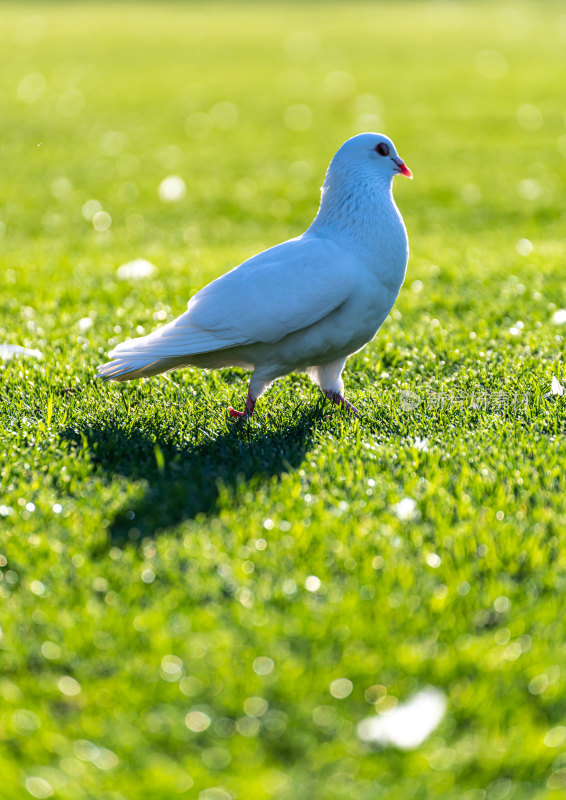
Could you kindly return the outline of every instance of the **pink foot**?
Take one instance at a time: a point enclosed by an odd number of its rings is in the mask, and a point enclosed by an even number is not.
[[[337,392],[330,390],[322,390],[326,398],[330,400],[335,404],[345,409],[346,412],[351,414],[354,416],[359,416],[359,412],[357,408],[350,403],[344,396]]]
[[[252,418],[256,402],[252,397],[248,389],[248,393],[245,405],[245,412],[239,411],[230,406],[228,410],[229,415],[233,418],[247,419]]]

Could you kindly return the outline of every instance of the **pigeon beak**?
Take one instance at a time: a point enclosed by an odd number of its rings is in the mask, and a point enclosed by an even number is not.
[[[412,180],[412,174],[411,170],[407,167],[403,161],[399,159],[399,160],[393,158],[394,163],[398,166],[398,173]]]

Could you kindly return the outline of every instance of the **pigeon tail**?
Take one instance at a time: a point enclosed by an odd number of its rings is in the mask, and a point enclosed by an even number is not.
[[[98,373],[97,377],[105,381],[123,382],[143,377],[149,377],[173,370],[182,364],[186,364],[186,359],[174,358],[162,358],[157,360],[149,361],[146,359],[132,359],[119,358],[98,367]]]
[[[172,322],[143,337],[128,340],[116,346],[108,355],[115,360],[98,367],[98,377],[108,381],[126,381],[142,377],[149,377],[197,362],[205,355],[221,351],[226,345],[231,346],[232,342],[226,342],[193,324],[189,317],[189,312],[185,313]]]

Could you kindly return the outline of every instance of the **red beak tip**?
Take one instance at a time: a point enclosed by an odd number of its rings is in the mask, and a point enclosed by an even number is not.
[[[396,159],[394,158],[392,159],[397,167],[397,173],[409,178],[412,179],[412,172],[401,159]]]

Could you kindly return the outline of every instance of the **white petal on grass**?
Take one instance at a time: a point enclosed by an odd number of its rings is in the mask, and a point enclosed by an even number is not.
[[[357,729],[358,737],[363,741],[393,746],[403,750],[413,750],[420,746],[424,741],[440,723],[445,714],[447,702],[444,693],[435,687],[427,687],[416,694],[406,702],[386,711],[379,715],[366,718],[359,723]]]
[[[134,280],[141,279],[153,276],[157,272],[157,268],[152,263],[145,259],[138,259],[121,265],[117,270],[117,277],[122,280]]]
[[[93,319],[87,316],[78,320],[77,325],[81,332],[85,332],[91,328],[93,324]]]
[[[158,189],[158,193],[161,200],[165,202],[176,202],[182,199],[186,193],[186,186],[183,178],[177,175],[170,175],[162,180]]]
[[[425,560],[428,566],[435,569],[439,567],[442,562],[440,557],[438,554],[431,552],[426,555]]]
[[[566,323],[566,309],[557,309],[552,316],[552,323],[560,325]]]
[[[416,514],[416,502],[413,498],[405,497],[395,504],[392,509],[395,515],[401,520],[408,520],[413,518]]]
[[[16,356],[27,356],[39,359],[43,357],[42,353],[39,350],[17,345],[4,344],[0,344],[0,359],[4,360],[8,360]]]
[[[553,375],[552,379],[550,395],[557,396],[564,396],[564,387],[557,378]]]

